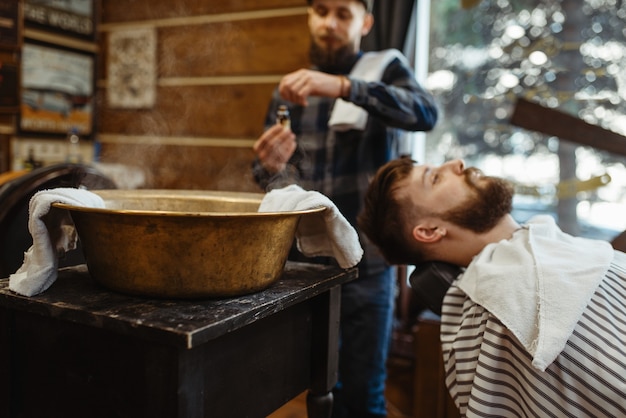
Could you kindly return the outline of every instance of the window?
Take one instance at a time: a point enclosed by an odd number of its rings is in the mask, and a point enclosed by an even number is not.
[[[553,215],[563,230],[572,234],[610,240],[626,228],[626,139],[622,155],[613,154],[511,125],[510,118],[517,98],[522,97],[622,135],[626,134],[626,47],[626,4],[616,0],[559,1],[555,0],[484,0],[471,7],[461,8],[462,0],[439,0],[430,2],[429,70],[426,84],[437,97],[442,112],[439,125],[426,136],[424,153],[427,161],[436,163],[455,158],[461,158],[491,174],[507,178],[515,182],[517,189],[513,215],[520,223],[539,212]]]

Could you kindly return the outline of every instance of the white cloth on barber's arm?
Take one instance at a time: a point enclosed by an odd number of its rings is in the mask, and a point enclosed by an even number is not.
[[[83,189],[67,188],[56,188],[37,192],[31,199],[29,203],[29,215],[28,228],[33,240],[33,245],[26,251],[22,266],[13,274],[9,278],[9,289],[24,296],[34,296],[47,290],[57,278],[58,259],[68,251],[76,248],[77,236],[70,214],[67,210],[51,209],[52,203],[64,203],[70,205],[103,208],[105,202],[96,194]]]
[[[296,232],[296,242],[298,250],[307,257],[325,256],[335,258],[341,268],[349,268],[358,264],[362,257],[363,250],[360,244],[357,232],[341,213],[333,202],[327,196],[315,191],[306,191],[296,184],[282,188],[272,190],[265,195],[257,212],[277,212],[307,210],[325,206],[326,210],[316,213],[303,215],[300,219]]]
[[[551,216],[543,215],[532,218],[523,229],[516,231],[511,239],[487,245],[473,260],[456,284],[469,298],[486,309],[503,323],[516,337],[533,357],[532,365],[537,369],[543,371],[552,363],[563,349],[590,300],[607,272],[614,255],[614,250],[608,242],[571,236],[561,231]]]
[[[398,49],[389,49],[382,51],[364,53],[355,65],[349,75],[352,78],[370,82],[375,81],[380,81],[385,70],[389,64],[393,59],[397,58],[406,62],[406,59]],[[366,126],[368,117],[368,112],[361,107],[342,99],[336,99],[328,124],[328,126],[338,131],[346,131],[351,129],[360,130],[364,130]]]

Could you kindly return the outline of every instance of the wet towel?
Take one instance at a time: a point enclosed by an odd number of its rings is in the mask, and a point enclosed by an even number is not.
[[[347,268],[355,266],[361,259],[363,253],[356,230],[352,226],[340,212],[334,203],[327,196],[315,191],[307,191],[296,185],[291,185],[284,188],[272,190],[265,195],[259,208],[258,212],[276,212],[306,210],[325,206],[325,211],[306,215],[301,217],[296,232],[296,242],[298,250],[307,257],[323,256],[332,257],[336,259],[340,267]]]
[[[389,49],[384,51],[364,53],[355,65],[349,76],[352,78],[369,82],[376,81],[380,81],[384,71],[392,60],[396,58],[406,61],[406,58],[397,49]],[[368,114],[366,110],[361,107],[342,99],[336,99],[328,124],[328,126],[338,131],[344,131],[352,129],[360,130],[364,130],[367,124]]]
[[[55,209],[51,211],[51,205],[57,202],[77,206],[104,207],[104,203],[99,196],[84,189],[63,188],[38,191],[31,199],[29,203],[29,216],[28,227],[34,243],[26,252],[22,266],[13,274],[9,278],[9,289],[24,296],[31,296],[36,295],[48,289],[57,278],[58,260],[65,252],[76,248],[77,234],[69,212],[65,210]]]
[[[511,239],[490,244],[477,255],[457,282],[457,286],[462,290],[476,303],[482,306],[501,321],[516,337],[533,357],[532,365],[543,372],[556,358],[563,349],[590,300],[604,277],[614,256],[614,250],[608,242],[575,237],[562,232],[556,225],[552,217],[544,215],[532,218],[523,229],[516,231]]]

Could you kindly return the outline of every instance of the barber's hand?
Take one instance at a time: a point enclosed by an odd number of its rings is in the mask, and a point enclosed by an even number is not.
[[[295,135],[290,129],[286,128],[280,124],[276,124],[265,131],[253,145],[253,149],[262,165],[267,171],[273,174],[283,170],[286,164],[295,151],[296,147],[296,139]]]
[[[345,92],[346,86],[349,90],[349,80],[343,76],[331,75],[323,72],[306,69],[301,69],[283,76],[279,85],[279,90],[281,97],[291,102],[305,106],[307,105],[307,97],[312,96],[341,97],[343,92]]]

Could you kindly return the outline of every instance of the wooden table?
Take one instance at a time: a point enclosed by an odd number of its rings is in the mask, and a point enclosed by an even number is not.
[[[88,417],[92,418],[137,417],[264,417],[308,388],[307,404],[310,417],[329,417],[332,404],[331,390],[336,382],[340,296],[340,285],[357,277],[357,269],[343,270],[327,266],[288,262],[282,279],[266,290],[251,295],[219,300],[159,300],[129,296],[106,290],[93,281],[84,265],[62,269],[56,282],[43,294],[31,298],[19,296],[8,290],[8,279],[0,280],[0,417]]]

